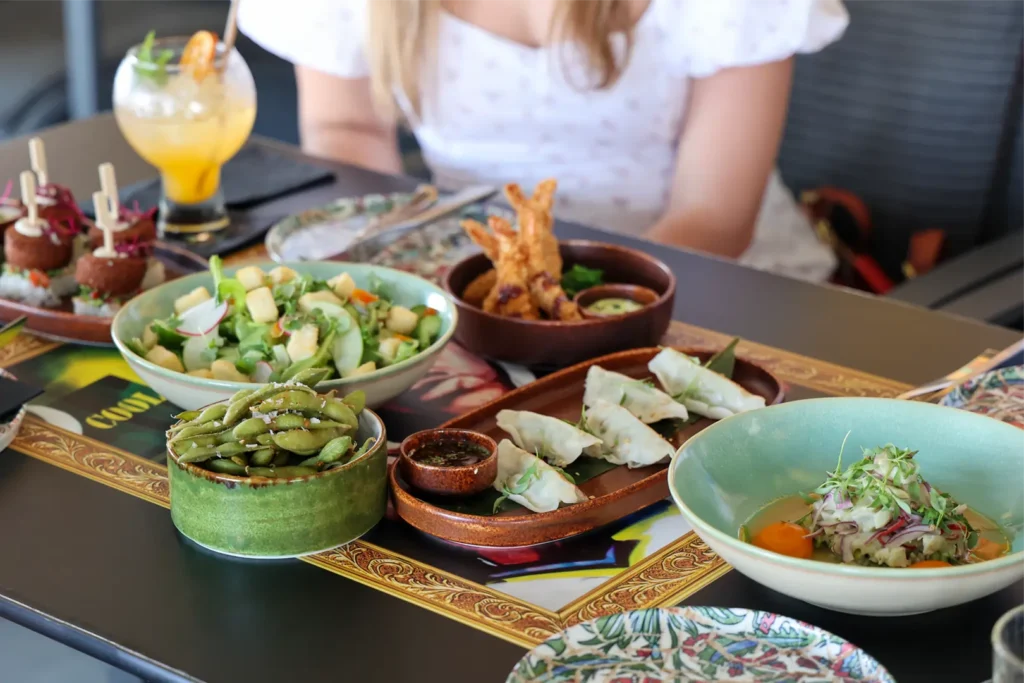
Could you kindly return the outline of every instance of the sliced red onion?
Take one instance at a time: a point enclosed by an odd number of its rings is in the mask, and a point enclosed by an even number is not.
[[[932,532],[931,527],[924,525],[917,525],[906,528],[895,534],[884,543],[884,547],[898,546],[907,544],[917,540],[923,536]]]
[[[852,521],[839,521],[832,523],[824,523],[820,525],[823,528],[828,529],[837,534],[843,536],[856,533],[860,530],[859,523]]]
[[[804,535],[804,538],[814,538],[819,536],[824,533],[824,528],[818,528],[818,529],[808,534]]]
[[[840,499],[835,505],[836,510],[848,509],[854,505],[851,500],[844,499]]]

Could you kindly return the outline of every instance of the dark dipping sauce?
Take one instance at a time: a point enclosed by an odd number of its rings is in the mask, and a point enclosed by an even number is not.
[[[491,454],[488,450],[479,444],[466,440],[448,440],[429,443],[418,448],[410,455],[411,459],[424,465],[443,467],[457,467],[474,465],[486,459]]]

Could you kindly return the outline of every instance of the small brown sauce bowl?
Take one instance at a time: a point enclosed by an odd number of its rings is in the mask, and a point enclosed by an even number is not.
[[[414,488],[428,493],[446,496],[470,496],[481,492],[491,487],[497,477],[497,445],[490,437],[474,431],[458,429],[431,429],[412,434],[401,443],[397,465],[403,479]],[[433,465],[414,459],[416,452],[424,448],[441,447],[447,444],[456,447],[470,445],[484,450],[488,453],[481,461],[465,465]]]
[[[630,312],[614,313],[598,313],[588,310],[589,306],[601,300],[608,299],[625,299],[636,303],[643,307],[650,306],[658,300],[659,296],[654,290],[644,286],[627,284],[606,284],[587,288],[577,293],[574,300],[584,318],[604,318],[617,317]]]

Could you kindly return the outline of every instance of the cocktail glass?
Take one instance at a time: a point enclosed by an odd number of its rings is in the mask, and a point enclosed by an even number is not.
[[[217,43],[213,69],[199,70],[193,65],[181,65],[181,58],[189,37],[170,37],[135,46],[127,52],[115,76],[113,99],[115,115],[122,133],[136,152],[160,171],[162,183],[158,228],[162,233],[195,233],[220,230],[229,224],[220,182],[221,167],[240,150],[251,132],[256,114],[255,84],[248,66],[236,49],[227,54],[223,43]],[[158,55],[160,64],[154,63],[151,55]]]
[[[1020,606],[1006,613],[999,619],[994,628],[991,636],[993,648],[993,677],[990,683],[1024,683],[1024,606]]]

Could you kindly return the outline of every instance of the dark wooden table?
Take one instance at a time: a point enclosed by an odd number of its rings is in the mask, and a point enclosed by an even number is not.
[[[178,681],[432,680],[473,683],[502,680],[524,650],[494,637],[372,589],[300,562],[254,563],[213,557],[180,540],[161,508],[9,450],[0,457],[0,615],[148,679]],[[812,286],[692,254],[578,226],[562,225],[557,231],[564,238],[593,238],[637,246],[668,262],[679,279],[676,319],[915,385],[948,373],[986,348],[1003,348],[1018,339],[1011,331],[833,288]],[[974,603],[922,616],[883,620],[828,612],[780,595],[732,572],[688,599],[687,603],[767,609],[803,619],[846,637],[878,657],[900,681],[982,681],[990,674],[988,632],[1000,614],[1024,601],[1020,585]],[[122,186],[155,175],[123,142],[109,115],[45,132],[52,178],[87,197],[97,186],[96,165],[106,160],[115,163]],[[410,188],[415,182],[337,166],[337,182],[260,206],[252,219],[268,222],[339,196]],[[29,164],[25,140],[0,144],[0,178],[14,177]]]

